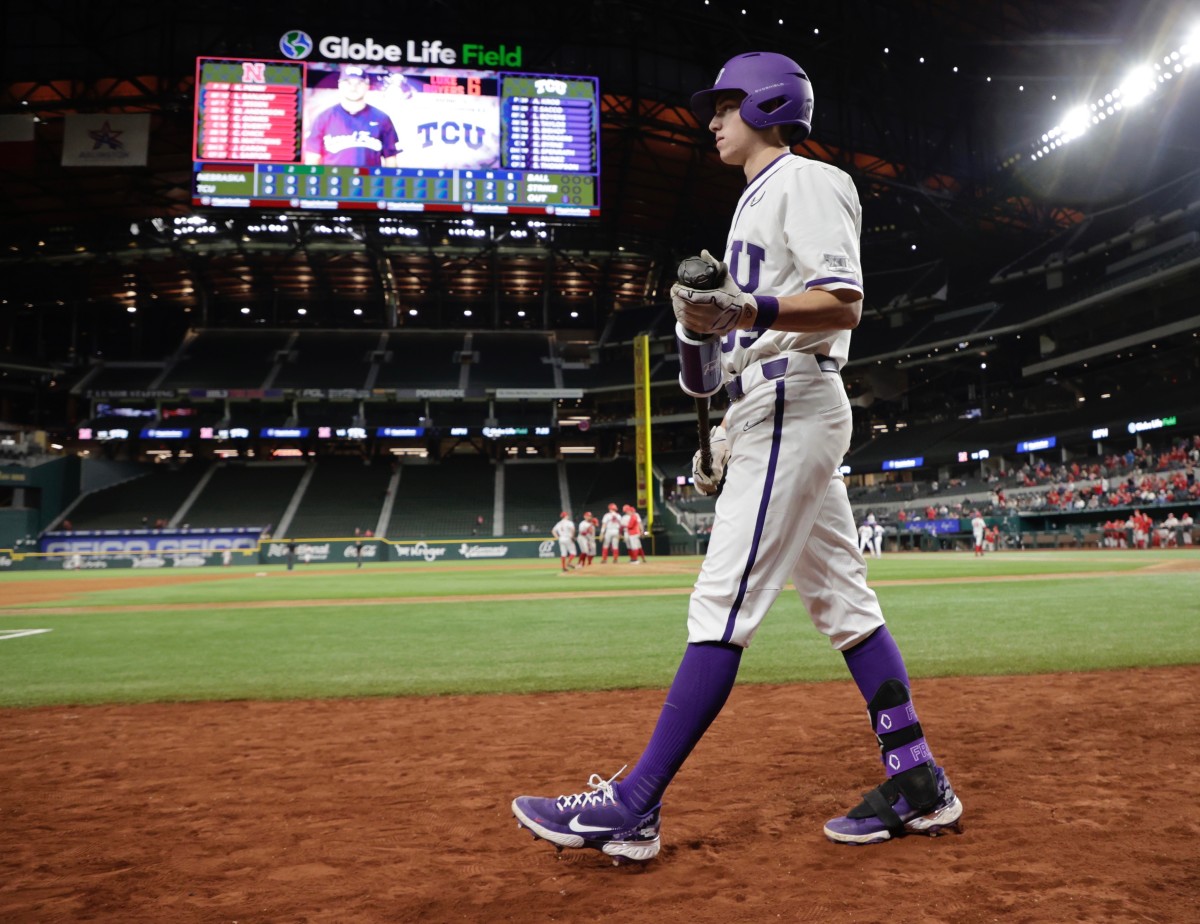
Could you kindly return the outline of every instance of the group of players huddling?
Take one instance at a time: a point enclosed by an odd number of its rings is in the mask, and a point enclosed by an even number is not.
[[[626,503],[620,513],[615,503],[610,503],[602,519],[595,518],[591,511],[586,511],[577,526],[568,511],[562,511],[559,521],[551,531],[558,544],[562,572],[591,565],[594,561],[598,534],[600,538],[602,565],[610,560],[616,565],[620,556],[620,542],[624,540],[631,564],[640,564],[646,560],[641,540],[644,530],[640,515],[634,507]]]

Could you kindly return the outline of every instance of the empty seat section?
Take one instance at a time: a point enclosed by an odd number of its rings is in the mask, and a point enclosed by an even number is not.
[[[620,510],[626,503],[634,505],[636,498],[636,466],[631,460],[614,460],[599,462],[568,462],[566,468],[572,505],[577,508],[571,512],[577,521],[586,509],[600,518],[609,503],[616,503]]]
[[[333,331],[304,331],[299,334],[289,350],[288,357],[273,382],[274,387],[291,388],[364,389],[372,363],[372,355],[379,345],[381,338],[379,332]]]
[[[194,387],[232,389],[256,389],[262,387],[275,363],[277,355],[291,336],[287,331],[248,331],[202,330],[187,346],[183,355],[171,369],[161,384],[162,388],[183,388]]]
[[[69,515],[73,528],[83,530],[152,528],[157,521],[169,521],[190,495],[207,469],[208,463],[195,461],[178,469],[163,465],[147,465],[143,476],[95,491],[85,496]]]
[[[471,346],[475,358],[471,367],[469,383],[473,388],[555,388],[549,337],[544,333],[513,332],[509,333],[474,333]]]
[[[490,536],[492,531],[495,485],[495,471],[491,461],[479,456],[452,456],[434,464],[407,464],[403,466],[387,533],[388,539],[463,538]]]
[[[143,364],[135,367],[110,365],[106,364],[88,380],[84,390],[88,392],[106,392],[148,390],[153,382],[161,375],[163,366],[159,364],[148,366]]]
[[[280,522],[306,468],[300,464],[276,463],[226,463],[217,469],[196,502],[184,518],[190,527],[260,527],[274,529]]]
[[[381,365],[374,385],[378,388],[437,389],[457,388],[459,384],[464,335],[460,333],[422,332],[390,332],[386,349],[387,358]]]
[[[345,457],[328,457],[318,461],[308,487],[288,529],[288,536],[294,538],[333,538],[353,536],[356,528],[364,532],[375,529],[392,474],[391,464],[383,458],[375,458],[368,466],[361,458]]]
[[[504,475],[504,490],[505,532],[509,535],[521,535],[527,533],[549,537],[550,531],[559,518],[562,507],[556,462],[506,463]]]

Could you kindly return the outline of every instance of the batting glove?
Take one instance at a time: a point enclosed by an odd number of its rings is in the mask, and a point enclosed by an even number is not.
[[[710,445],[712,456],[712,475],[706,475],[701,469],[701,452],[697,451],[693,457],[692,472],[693,483],[696,489],[707,496],[717,495],[724,474],[729,455],[729,445],[725,428],[718,425],[712,428],[710,434]]]
[[[734,329],[748,329],[753,327],[758,313],[757,303],[753,295],[742,292],[727,274],[721,288],[710,290],[701,290],[675,283],[671,289],[672,307],[676,318],[686,330],[704,334],[713,333],[722,335]]]

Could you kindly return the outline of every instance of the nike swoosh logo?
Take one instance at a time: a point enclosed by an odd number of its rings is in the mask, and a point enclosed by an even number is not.
[[[747,431],[767,419],[768,415],[753,422],[747,422],[743,427],[743,431]]]
[[[585,824],[579,821],[579,816],[577,815],[570,819],[568,826],[571,830],[577,833],[609,832],[613,829],[609,827],[598,827]]]
[[[763,196],[765,195],[765,191],[755,196],[749,201],[748,205],[752,207],[762,200]]]

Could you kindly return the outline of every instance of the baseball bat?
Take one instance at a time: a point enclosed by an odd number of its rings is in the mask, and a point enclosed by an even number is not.
[[[682,261],[677,270],[677,278],[681,284],[698,289],[716,289],[723,283],[721,268],[695,255]],[[712,476],[712,455],[710,437],[709,397],[695,397],[701,471],[707,476]],[[700,340],[705,336],[688,330],[693,339]]]

